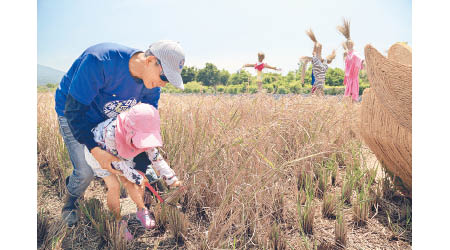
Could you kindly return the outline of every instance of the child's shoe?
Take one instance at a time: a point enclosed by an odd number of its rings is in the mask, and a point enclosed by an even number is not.
[[[150,229],[152,229],[156,227],[156,222],[153,215],[151,214],[147,208],[142,208],[144,209],[138,209],[138,211],[136,213],[136,219],[138,219],[143,227],[144,227],[149,230]]]
[[[124,231],[123,233],[126,240],[129,241],[133,240],[134,237],[133,236],[129,231],[127,227],[127,222],[125,220],[121,220],[119,226],[120,227],[122,227]]]

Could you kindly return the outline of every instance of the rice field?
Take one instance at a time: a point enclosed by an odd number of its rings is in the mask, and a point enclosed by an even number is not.
[[[130,219],[130,230],[136,238],[130,242],[124,241],[108,212],[105,201],[105,187],[100,179],[95,179],[86,192],[81,204],[81,219],[77,226],[68,228],[60,222],[60,212],[65,192],[64,180],[71,172],[71,163],[58,129],[52,93],[38,93],[38,153],[38,212],[38,247],[44,249],[307,249],[412,249],[412,222],[411,201],[394,190],[392,177],[385,173],[373,154],[359,136],[359,120],[360,104],[352,104],[338,97],[307,97],[299,95],[288,95],[277,98],[267,94],[239,95],[184,95],[162,94],[159,105],[163,141],[162,154],[186,186],[186,192],[180,197],[178,209],[152,201],[152,205],[158,224],[157,230],[145,231]],[[127,196],[122,199],[122,215],[132,218],[136,208]]]

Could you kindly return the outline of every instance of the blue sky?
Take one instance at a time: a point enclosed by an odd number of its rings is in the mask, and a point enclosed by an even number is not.
[[[337,49],[338,56],[330,67],[343,67],[341,42],[345,39],[336,31],[336,26],[342,23],[342,16],[351,20],[351,35],[356,44],[355,48],[362,56],[364,46],[370,43],[383,52],[392,44],[398,41],[405,41],[412,45],[412,16],[411,1],[403,0],[370,0],[314,1],[310,0],[296,1],[280,0],[276,1],[256,0],[245,1],[233,0],[224,1],[200,0],[181,1],[169,0],[130,0],[126,1],[110,0],[80,0],[76,1],[58,0],[37,0],[37,62],[66,72],[74,60],[89,46],[101,42],[114,42],[144,50],[152,42],[162,39],[178,40],[186,51],[186,65],[201,68],[208,62],[215,64],[219,69],[225,68],[232,73],[244,64],[256,62],[258,51],[266,53],[266,63],[282,68],[284,74],[297,68],[298,57],[311,54],[313,44],[305,33],[305,29],[312,28],[317,38],[323,45],[323,54],[328,55],[333,49]]]

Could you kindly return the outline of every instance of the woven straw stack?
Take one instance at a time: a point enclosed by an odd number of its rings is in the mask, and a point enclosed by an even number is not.
[[[411,48],[402,43],[395,43],[389,50],[387,58],[370,45],[366,45],[365,52],[366,68],[371,87],[365,90],[362,97],[361,114],[360,133],[366,143],[386,169],[401,179],[407,195],[412,196],[412,127],[411,123],[412,119],[412,83]]]
[[[406,65],[412,65],[412,51],[411,47],[410,47],[404,43],[400,42],[396,42],[398,43],[393,44],[388,51],[388,58]]]

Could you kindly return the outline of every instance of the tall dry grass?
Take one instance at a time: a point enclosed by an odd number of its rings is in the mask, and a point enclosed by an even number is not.
[[[342,156],[352,162],[352,149],[346,148],[350,140],[357,140],[352,134],[353,107],[345,104],[334,98],[306,98],[299,96],[290,96],[282,97],[277,100],[267,95],[244,96],[165,96],[161,98],[160,109],[165,155],[178,174],[185,180],[189,190],[185,196],[183,205],[199,219],[206,223],[208,232],[207,241],[210,247],[223,247],[233,240],[236,247],[249,247],[252,243],[257,244],[267,237],[273,222],[277,220],[272,214],[279,201],[272,198],[285,194],[284,198],[294,200],[294,191],[297,187],[297,174],[302,169],[312,169],[315,163],[322,165],[334,153]]]
[[[66,192],[65,185],[65,177],[70,174],[71,166],[70,159],[63,140],[59,132],[59,126],[56,113],[54,109],[54,96],[51,92],[38,93],[37,114],[37,157],[38,169],[45,177],[45,179],[40,179],[50,182],[49,184],[56,187],[56,189],[60,197]]]
[[[288,95],[277,99],[265,94],[236,96],[162,95],[160,101],[161,128],[164,145],[161,149],[164,156],[187,187],[187,191],[180,201],[186,216],[177,213],[172,223],[176,227],[170,228],[169,218],[157,213],[157,221],[177,232],[172,232],[175,238],[186,238],[192,231],[186,231],[186,226],[195,231],[197,242],[205,248],[234,248],[239,249],[260,248],[268,244],[281,244],[284,228],[298,228],[298,221],[305,212],[319,210],[320,202],[296,202],[303,192],[304,198],[316,195],[320,178],[313,173],[328,173],[322,177],[320,189],[323,193],[340,179],[347,179],[337,175],[337,167],[342,165],[356,167],[362,163],[359,159],[360,141],[355,135],[357,105],[350,105],[334,97],[307,97]],[[63,178],[72,168],[59,133],[51,94],[38,94],[38,157],[39,169],[63,191]],[[313,216],[307,215],[305,220],[308,233],[313,233]],[[300,205],[301,216],[296,212]]]

